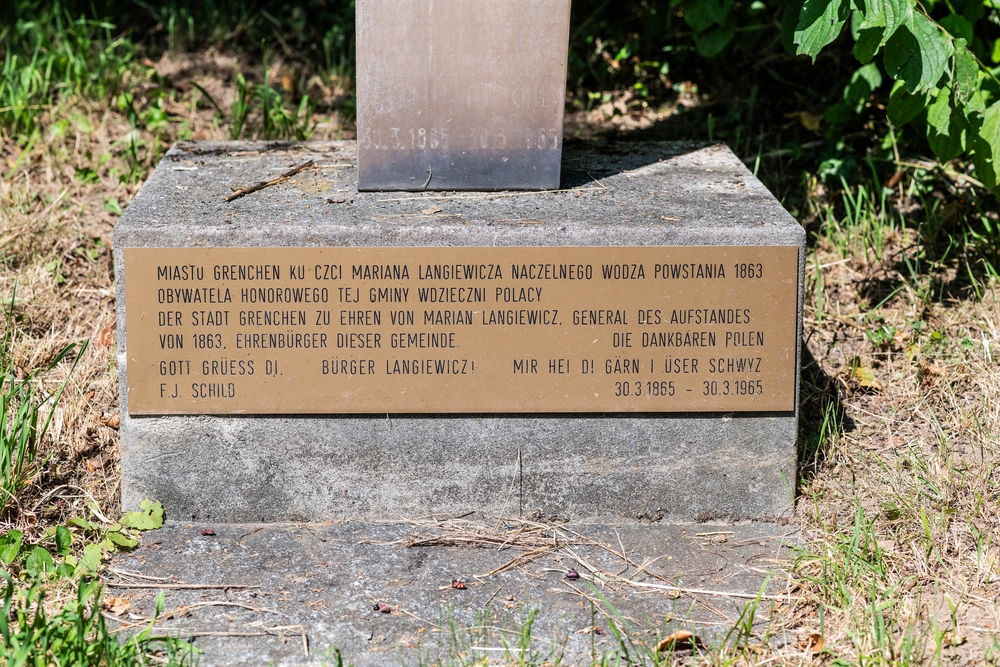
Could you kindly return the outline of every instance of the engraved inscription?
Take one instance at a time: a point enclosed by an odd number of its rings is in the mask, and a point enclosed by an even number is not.
[[[724,247],[474,248],[206,248],[125,249],[129,413],[133,414],[322,413],[787,411],[794,410],[798,253],[795,247]]]
[[[559,179],[570,11],[570,0],[450,0],[444,3],[431,0],[359,0],[357,4],[357,95],[358,185],[361,190],[384,189],[455,189],[558,188]]]

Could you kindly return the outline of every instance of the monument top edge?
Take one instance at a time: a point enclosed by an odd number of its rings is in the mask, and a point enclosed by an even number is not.
[[[357,144],[354,140],[300,142],[280,141],[178,142],[170,148],[116,225],[116,237],[150,233],[162,228],[185,228],[196,234],[247,232],[290,225],[315,232],[374,224],[401,230],[434,227],[435,235],[483,226],[519,228],[524,234],[554,226],[605,235],[645,228],[655,231],[685,230],[730,235],[772,233],[775,245],[798,245],[805,236],[801,226],[726,145],[698,142],[565,141],[560,189],[549,191],[482,191],[421,192],[418,185],[410,192],[359,192],[357,188]],[[301,170],[280,182],[234,198],[235,193],[276,179],[305,164]]]

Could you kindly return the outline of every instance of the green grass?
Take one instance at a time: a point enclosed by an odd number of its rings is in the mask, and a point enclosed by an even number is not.
[[[105,21],[73,16],[68,11],[56,4],[32,13],[25,12],[31,19],[21,18],[10,24],[0,24],[0,55],[3,61],[3,70],[0,76],[0,126],[14,136],[30,135],[36,128],[40,113],[73,96],[108,102],[128,86],[127,75],[135,70],[136,49],[127,36],[115,36],[115,26]]]
[[[49,588],[37,582],[26,588],[16,585],[8,573],[0,571],[6,583],[3,595],[3,608],[0,614],[0,657],[7,667],[46,667],[50,665],[118,667],[136,667],[150,665],[180,666],[192,663],[195,654],[192,646],[180,640],[153,635],[153,622],[135,633],[119,635],[110,630],[101,612],[102,584],[97,580],[77,579],[75,594],[57,608],[54,613],[47,612],[45,606]],[[162,594],[157,603],[156,617],[162,608]]]
[[[127,514],[119,523],[104,528],[77,516],[64,525],[46,527],[41,539],[29,545],[23,531],[9,529],[0,536],[0,569],[3,608],[0,612],[0,661],[7,667],[66,665],[120,667],[159,664],[186,665],[193,655],[191,647],[175,638],[153,636],[154,623],[163,604],[160,598],[152,623],[136,632],[119,634],[109,628],[101,611],[102,585],[97,577],[104,553],[137,545],[127,528],[142,530],[162,526],[162,510],[158,505],[144,504],[143,511]],[[4,333],[0,345],[0,414],[0,519],[16,518],[21,510],[18,503],[28,485],[36,482],[45,462],[38,462],[41,441],[45,438],[64,392],[80,358],[87,352],[87,342],[67,345],[39,369],[21,369],[15,362],[15,347],[21,344],[14,292],[7,312]],[[64,379],[47,392],[48,374],[70,356],[74,358]]]

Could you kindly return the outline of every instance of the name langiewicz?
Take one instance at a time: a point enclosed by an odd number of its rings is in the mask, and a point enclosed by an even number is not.
[[[504,270],[501,264],[456,264],[418,264],[416,277],[421,280],[504,280]],[[590,264],[525,263],[510,265],[509,275],[516,280],[593,280],[595,267]],[[660,279],[726,279],[725,264],[714,263],[654,263],[653,276]],[[282,281],[281,265],[275,264],[241,265],[214,265],[211,276],[217,281],[253,282],[254,281]],[[351,266],[351,280],[410,280],[409,266],[405,264],[364,264]],[[157,267],[157,281],[203,281],[205,277],[205,266],[191,265],[162,265]],[[640,263],[601,264],[600,277],[609,280],[634,280],[646,278],[646,267]],[[334,264],[315,264],[312,272],[316,280],[344,280],[343,266]],[[305,279],[307,272],[304,264],[290,266],[287,275],[289,279]],[[741,267],[738,263],[734,268],[738,273]]]

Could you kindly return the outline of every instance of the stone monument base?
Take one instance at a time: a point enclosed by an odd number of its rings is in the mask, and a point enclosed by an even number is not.
[[[765,413],[526,414],[261,416],[257,415],[129,416],[129,356],[126,323],[124,249],[132,248],[213,247],[606,246],[792,246],[799,250],[799,323],[805,231],[726,147],[671,143],[565,146],[562,191],[418,195],[357,192],[354,142],[179,144],[172,148],[115,227],[115,260],[118,273],[118,354],[122,403],[122,498],[126,510],[147,498],[161,501],[170,517],[221,522],[379,520],[436,513],[487,515],[540,513],[577,522],[678,521],[774,517],[791,511],[797,471],[797,411]],[[309,159],[316,165],[283,182],[228,202],[232,190],[270,179]]]

